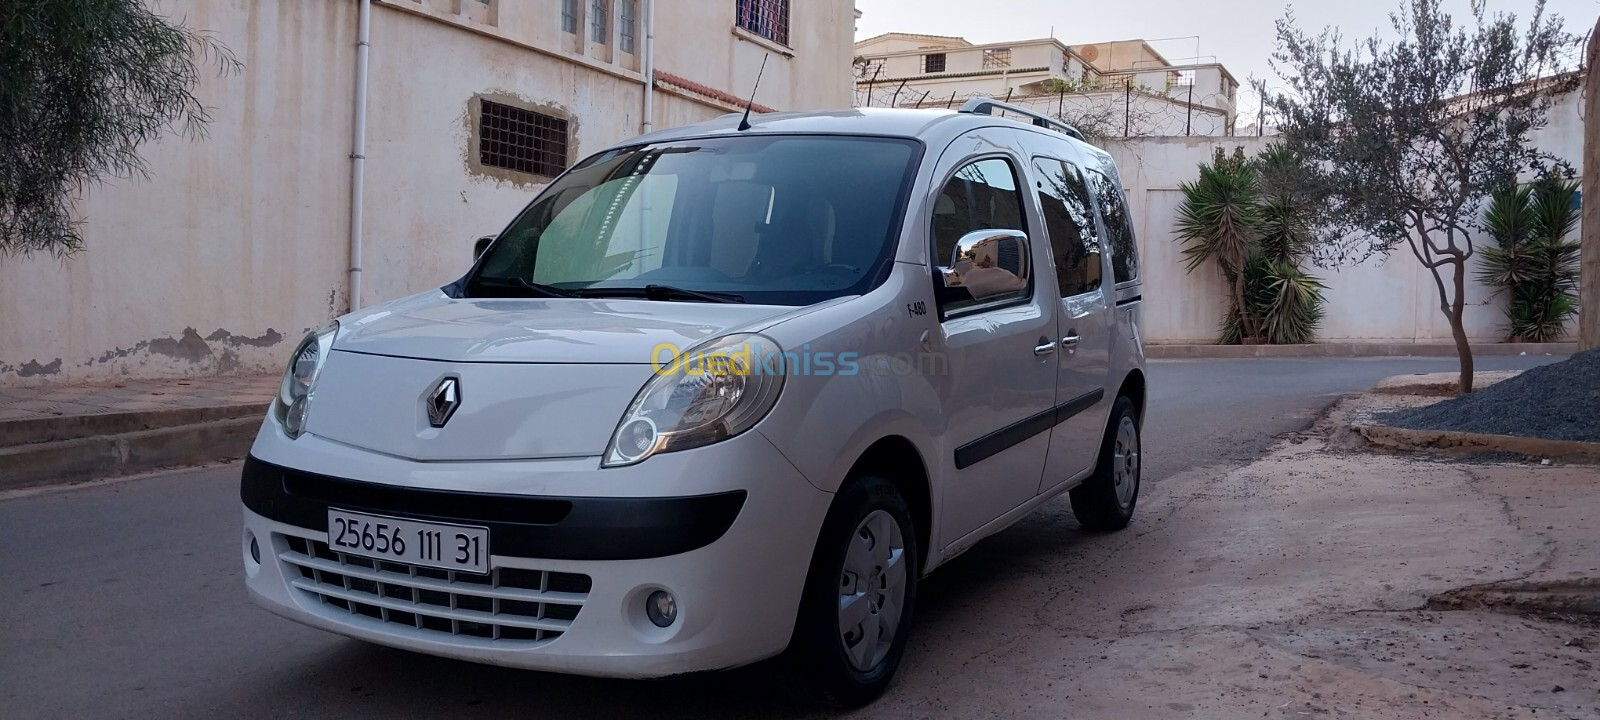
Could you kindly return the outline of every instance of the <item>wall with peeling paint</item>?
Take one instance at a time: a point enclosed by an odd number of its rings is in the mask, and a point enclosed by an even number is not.
[[[204,78],[199,93],[214,115],[208,138],[197,143],[168,136],[143,148],[152,176],[144,181],[116,180],[89,189],[77,204],[85,229],[85,250],[70,258],[0,258],[0,386],[277,371],[300,336],[347,308],[350,147],[357,5],[354,0],[161,0],[157,10],[211,32],[246,64],[241,75]],[[557,108],[574,120],[573,161],[640,131],[643,86],[638,57],[587,42],[585,22],[577,35],[559,32],[560,0],[492,0],[489,15],[472,0],[381,0],[374,4],[366,156],[364,305],[442,285],[465,271],[474,238],[499,231],[542,185],[513,182],[470,171],[469,103],[479,95],[511,96],[531,106]],[[849,106],[854,0],[794,3],[793,53],[772,52],[759,101],[784,110]],[[659,3],[657,68],[738,96],[746,96],[767,46],[734,31],[734,2]],[[665,89],[657,94],[656,125],[666,127],[708,119],[735,108]]]
[[[146,180],[114,180],[88,190],[77,206],[84,223],[85,250],[68,260],[0,258],[0,385],[264,370],[277,366],[303,332],[329,318],[344,277],[343,230],[348,218],[349,97],[353,86],[355,16],[343,2],[255,2],[251,0],[164,0],[159,9],[215,34],[249,69],[239,76],[206,75],[198,92],[215,117],[206,140],[195,143],[170,135],[142,148],[152,176]]]

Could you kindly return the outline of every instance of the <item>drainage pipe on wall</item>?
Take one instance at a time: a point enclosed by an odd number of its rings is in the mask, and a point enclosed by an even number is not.
[[[654,93],[654,27],[655,21],[654,0],[643,0],[644,38],[642,72],[644,79],[642,133],[647,134],[653,131]]]
[[[349,250],[349,310],[353,312],[361,308],[364,170],[365,133],[370,35],[371,0],[359,0],[359,9],[352,147],[351,158],[351,204]]]

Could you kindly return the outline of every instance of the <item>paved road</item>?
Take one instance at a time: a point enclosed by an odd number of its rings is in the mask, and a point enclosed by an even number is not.
[[[241,587],[236,466],[173,473],[131,481],[0,501],[0,718],[338,717],[695,717],[803,716],[807,712],[777,699],[768,684],[753,670],[665,682],[611,682],[489,668],[370,646],[286,622],[250,606]],[[1303,428],[1339,394],[1360,391],[1386,375],[1450,370],[1452,361],[1439,359],[1167,361],[1152,365],[1150,417],[1146,431],[1148,493],[1160,493],[1160,480],[1188,470],[1219,471],[1248,462],[1269,448],[1274,436]],[[939,571],[925,588],[920,635],[949,637],[973,631],[974,617],[1004,609],[967,606],[978,585],[1002,584],[1029,569],[1028,548],[1070,552],[1079,542],[1059,502]],[[913,650],[907,659],[919,672],[954,673],[966,659]],[[1556,358],[1483,358],[1485,370],[1524,368]],[[927,707],[919,715],[939,715],[938,707]]]
[[[1447,372],[1458,370],[1455,358],[1344,358],[1336,359],[1187,360],[1154,362],[1150,368],[1152,395],[1144,440],[1147,451],[1147,479],[1155,482],[1187,469],[1218,464],[1241,465],[1258,457],[1274,444],[1276,436],[1302,429],[1341,396],[1367,390],[1384,377],[1412,373]],[[1520,370],[1561,360],[1564,356],[1477,357],[1478,371]]]

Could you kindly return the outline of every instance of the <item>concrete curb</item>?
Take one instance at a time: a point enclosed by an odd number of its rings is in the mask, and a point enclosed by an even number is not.
[[[1457,353],[1454,344],[1382,343],[1317,343],[1300,345],[1252,345],[1150,344],[1145,346],[1147,358],[1152,359],[1344,357],[1454,357]],[[1577,352],[1577,343],[1495,343],[1471,346],[1475,355],[1488,356],[1521,355],[1569,355]]]
[[[1374,394],[1431,397],[1453,397],[1459,394],[1459,372],[1454,372],[1392,376],[1381,380],[1370,392]],[[1479,371],[1474,373],[1473,380],[1475,390],[1481,390],[1521,374],[1516,371]]]
[[[238,419],[264,417],[267,411],[266,405],[239,404],[230,405],[124,412],[111,412],[53,417],[42,417],[0,421],[0,448],[101,436],[105,436]]]
[[[262,422],[253,409],[249,418],[223,420],[112,435],[89,437],[0,448],[0,492],[48,485],[68,484],[171,467],[197,466],[246,455]]]
[[[1430,450],[1457,453],[1476,453],[1505,452],[1540,458],[1549,458],[1600,464],[1600,443],[1595,443],[1433,430],[1416,430],[1373,425],[1356,425],[1350,427],[1370,444],[1382,448],[1398,451]]]

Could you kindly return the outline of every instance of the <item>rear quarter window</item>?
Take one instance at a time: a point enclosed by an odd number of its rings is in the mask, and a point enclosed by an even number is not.
[[[1115,285],[1139,280],[1139,257],[1126,200],[1119,185],[1115,180],[1098,170],[1091,170],[1086,173],[1094,187],[1097,208],[1106,227],[1108,246],[1110,248]]]

